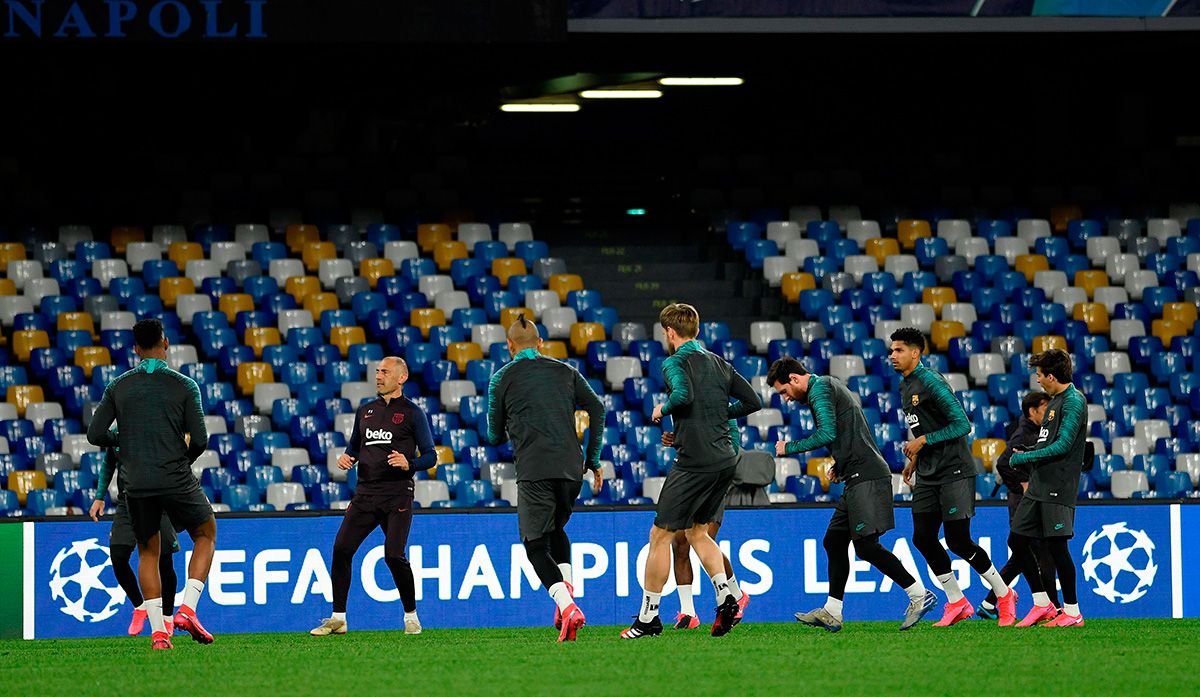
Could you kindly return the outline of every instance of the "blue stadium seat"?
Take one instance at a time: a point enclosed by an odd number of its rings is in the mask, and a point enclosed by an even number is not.
[[[1191,493],[1193,488],[1189,474],[1186,472],[1165,470],[1158,473],[1154,480],[1154,487],[1160,498],[1181,498]]]
[[[134,276],[120,277],[112,279],[109,286],[109,293],[117,299],[119,307],[123,308],[127,308],[130,301],[133,297],[144,295],[146,293],[145,284],[141,277]]]
[[[357,323],[366,323],[373,313],[388,311],[388,299],[382,294],[377,292],[361,291],[353,296],[351,300],[352,313]],[[322,327],[324,330],[324,317],[322,317]]]
[[[367,226],[366,235],[366,241],[374,245],[378,250],[383,250],[387,242],[394,241],[400,241],[404,239],[403,232],[400,226],[394,224],[380,223],[373,223]]]
[[[329,476],[325,466],[310,465],[300,465],[293,467],[290,476],[290,482],[299,483],[304,489],[306,497],[310,501],[314,499],[317,487],[329,481]]]
[[[297,309],[298,304],[295,298],[292,294],[284,292],[277,292],[263,297],[257,306],[259,310],[267,311],[278,314],[286,310]]]
[[[225,488],[234,484],[236,480],[234,473],[227,469],[223,468],[206,468],[201,471],[200,481],[201,485],[209,488],[214,491],[221,491]]]
[[[242,481],[244,481],[250,471],[255,467],[270,464],[270,459],[266,457],[260,452],[250,449],[235,453],[232,465],[225,470],[229,472],[230,476]]]
[[[260,465],[254,467],[246,473],[245,483],[257,491],[265,492],[270,484],[284,482],[284,474],[280,468],[272,465]]]
[[[761,238],[762,230],[756,223],[750,222],[735,222],[729,224],[726,229],[727,239],[735,251],[744,251],[752,242],[757,241]]]
[[[26,508],[30,515],[37,516],[45,516],[47,509],[54,507],[60,507],[66,505],[66,497],[63,492],[56,489],[36,489],[27,492],[27,504]]]
[[[498,277],[490,275],[485,275],[472,278],[468,281],[466,289],[470,300],[474,305],[478,305],[483,304],[487,297],[494,293],[502,290]]]
[[[785,491],[796,496],[797,501],[813,501],[818,494],[822,492],[820,480],[816,476],[810,475],[793,475],[788,477],[785,483]]]
[[[232,512],[246,512],[250,511],[251,506],[260,503],[258,491],[252,487],[245,485],[231,485],[221,490],[220,497],[221,502],[229,506]]]
[[[311,503],[315,508],[322,509],[331,509],[333,502],[350,500],[351,494],[347,484],[340,482],[330,482],[326,481],[313,487],[312,493],[310,495]]]
[[[210,434],[208,447],[216,452],[223,467],[229,467],[239,451],[246,450],[246,442],[244,436],[239,433],[223,433],[221,434]]]
[[[598,374],[603,374],[606,365],[609,358],[623,355],[620,344],[614,341],[593,341],[588,343],[586,351],[586,357],[588,368],[592,371]]]
[[[252,446],[254,450],[260,453],[266,458],[270,458],[276,449],[292,447],[287,433],[271,431],[272,432],[260,432],[255,434]]]
[[[897,285],[896,280],[893,274],[886,272],[875,272],[864,275],[861,285],[862,288],[868,291],[873,301],[877,301],[889,294],[897,289]]]

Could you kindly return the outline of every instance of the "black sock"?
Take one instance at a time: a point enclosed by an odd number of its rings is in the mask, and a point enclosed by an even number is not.
[[[544,588],[548,590],[555,584],[563,581],[562,575],[550,550],[550,541],[544,536],[531,540],[526,540],[524,544],[528,557]]]
[[[137,577],[130,564],[131,556],[135,547],[126,545],[112,545],[109,550],[114,574],[120,586],[125,592],[134,608],[138,608],[143,604],[144,600],[139,587]]]
[[[873,535],[854,541],[855,551],[859,558],[866,561],[879,570],[903,589],[911,587],[916,581],[904,567],[901,561],[890,551],[880,544],[880,535]]]
[[[849,532],[829,530],[825,535],[823,543],[828,559],[829,596],[838,600],[842,600],[849,575],[850,565],[847,551],[850,544],[850,537]]]

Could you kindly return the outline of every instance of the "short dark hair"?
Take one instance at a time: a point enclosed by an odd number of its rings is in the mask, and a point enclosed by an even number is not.
[[[926,344],[924,336],[919,329],[912,327],[903,327],[894,331],[890,336],[891,341],[899,341],[909,345],[917,349],[923,353],[926,348]]]
[[[154,348],[161,344],[164,336],[163,323],[158,319],[152,318],[139,321],[133,327],[133,333],[135,341],[138,347],[145,350]]]
[[[1029,366],[1036,369],[1040,368],[1043,374],[1053,376],[1062,384],[1070,383],[1073,375],[1073,364],[1070,354],[1061,349],[1055,348],[1033,355],[1029,361]]]
[[[767,384],[773,386],[778,383],[785,383],[789,382],[789,376],[793,374],[804,376],[809,373],[799,360],[790,356],[784,356],[773,362],[769,369],[767,376]]]
[[[1028,416],[1031,410],[1035,409],[1050,401],[1050,396],[1046,393],[1042,391],[1032,391],[1023,398],[1021,405],[1023,415]]]

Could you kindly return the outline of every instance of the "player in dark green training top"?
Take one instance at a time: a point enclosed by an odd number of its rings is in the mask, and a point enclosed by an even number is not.
[[[622,638],[633,639],[662,633],[662,624],[659,615],[660,596],[671,569],[672,542],[676,531],[683,530],[713,583],[718,605],[711,635],[723,636],[734,626],[742,593],[728,582],[721,550],[709,535],[709,524],[718,520],[731,482],[736,474],[737,456],[730,433],[729,421],[759,410],[762,403],[750,384],[723,359],[704,349],[697,340],[699,316],[694,306],[678,303],[666,306],[659,315],[671,353],[662,365],[668,396],[667,402],[656,406],[652,416],[656,423],[669,414],[673,419],[677,460],[664,481],[656,506],[656,518],[650,532],[650,552],[646,563],[643,601],[635,622],[621,633]]]
[[[912,577],[893,553],[880,544],[881,535],[895,526],[890,472],[875,442],[862,410],[854,396],[841,381],[833,377],[812,375],[796,358],[786,357],[774,361],[766,379],[785,401],[806,403],[812,410],[816,425],[814,432],[801,441],[776,442],[776,454],[781,457],[800,454],[820,448],[828,448],[834,460],[829,479],[846,483],[844,494],[838,501],[823,542],[828,558],[829,597],[823,607],[795,615],[798,622],[835,632],[841,629],[843,600],[850,569],[848,550],[852,543],[857,556],[874,566],[904,589],[910,598],[900,630],[911,628],[936,604],[936,596],[925,588],[919,579]]]
[[[1010,461],[1012,467],[1025,467],[1031,471],[1029,485],[1014,515],[1009,543],[1015,557],[1021,560],[1023,574],[1033,593],[1035,606],[1017,626],[1030,626],[1047,618],[1049,626],[1082,626],[1084,622],[1078,605],[1075,567],[1067,543],[1073,535],[1075,504],[1087,437],[1087,404],[1083,394],[1072,385],[1073,366],[1070,355],[1061,349],[1052,349],[1032,356],[1030,366],[1036,369],[1037,382],[1051,397],[1034,448],[1028,451],[1015,452]],[[1042,585],[1039,569],[1031,548],[1033,538],[1041,538],[1050,551],[1062,589],[1063,611],[1057,615]]]
[[[159,561],[161,519],[165,512],[177,531],[187,529],[194,545],[182,604],[174,618],[174,628],[188,631],[197,642],[208,644],[214,639],[194,614],[215,552],[216,523],[211,506],[190,466],[206,450],[208,440],[199,388],[192,379],[169,368],[166,362],[168,342],[159,319],[139,320],[134,327],[135,351],[141,360],[137,367],[120,375],[108,385],[88,427],[88,442],[103,447],[119,447],[126,480],[126,496],[139,554],[138,576],[152,629],[152,647],[160,650],[173,648],[165,630],[158,565]],[[115,436],[108,430],[115,420],[120,422],[120,432]]]
[[[539,578],[556,605],[555,625],[559,632],[559,641],[574,641],[586,618],[572,597],[570,541],[565,531],[586,472],[591,474],[593,491],[599,492],[602,484],[600,460],[606,409],[581,374],[568,364],[540,354],[542,342],[536,326],[522,315],[508,328],[507,343],[512,359],[493,375],[488,390],[488,440],[496,446],[511,438],[519,488],[517,504],[520,533],[527,555]],[[588,412],[590,426],[586,454],[581,453],[575,430],[575,411],[579,406]]]
[[[912,487],[913,542],[931,568],[947,595],[943,618],[933,626],[948,627],[974,615],[974,608],[962,592],[951,568],[951,561],[939,539],[939,531],[944,525],[946,541],[951,551],[964,560],[990,585],[998,600],[999,627],[1015,624],[1016,595],[1009,588],[985,551],[971,538],[970,521],[975,509],[975,479],[980,470],[971,454],[968,442],[971,425],[963,408],[946,381],[939,373],[922,365],[921,358],[926,346],[924,336],[915,327],[904,327],[891,334],[890,358],[893,368],[903,375],[901,403],[907,424],[914,438],[903,446],[908,462],[903,471],[903,480]]]

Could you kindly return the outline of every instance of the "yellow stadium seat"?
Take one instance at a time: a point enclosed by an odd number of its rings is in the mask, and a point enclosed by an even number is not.
[[[1101,270],[1083,270],[1076,272],[1073,281],[1074,286],[1082,288],[1086,291],[1089,300],[1094,299],[1096,288],[1109,286],[1109,281],[1107,273]]]
[[[7,388],[6,395],[6,401],[16,406],[19,418],[24,418],[26,407],[31,403],[45,401],[43,389],[40,385],[11,385]]]
[[[436,460],[437,465],[441,465],[454,464],[454,455],[453,450],[448,446],[438,445],[434,447],[437,455]],[[432,472],[431,477],[435,476]]]
[[[806,474],[816,476],[820,479],[823,491],[828,492],[830,483],[830,478],[829,471],[833,466],[834,462],[833,458],[827,457],[815,457],[808,460],[806,466]]]
[[[1003,439],[993,438],[984,438],[974,440],[971,445],[971,451],[973,456],[979,458],[983,463],[987,471],[991,472],[995,463],[1004,452],[1006,448],[1006,444]]]
[[[1198,318],[1198,311],[1195,304],[1186,302],[1174,302],[1164,304],[1163,309],[1163,319],[1181,323],[1184,327],[1186,333],[1191,333]],[[1169,344],[1164,344],[1165,347],[1169,348]]]
[[[1050,267],[1047,257],[1039,254],[1025,254],[1017,256],[1015,261],[1014,270],[1024,274],[1028,283],[1032,284],[1035,278],[1035,274],[1040,271],[1048,271]]]
[[[1187,336],[1188,332],[1183,322],[1172,320],[1163,320],[1161,319],[1152,321],[1151,334],[1157,337],[1161,340],[1164,347],[1170,347],[1173,338]]]
[[[57,315],[56,326],[56,331],[88,331],[94,338],[97,336],[93,318],[90,313],[84,312],[64,312]]]
[[[371,289],[375,289],[380,278],[387,277],[395,275],[395,268],[394,264],[390,259],[384,258],[375,258],[371,259],[364,259],[360,264],[359,275],[368,279]]]
[[[801,291],[806,290],[811,290],[816,288],[815,278],[812,274],[805,272],[792,272],[784,274],[781,281],[782,291],[785,298],[789,303],[794,304],[798,303]]]
[[[897,237],[900,245],[906,252],[914,250],[917,238],[927,238],[932,236],[931,226],[928,221],[916,219],[907,219],[898,221],[897,230]],[[880,265],[882,268],[882,261]]]
[[[1032,344],[1032,353],[1039,353],[1055,348],[1069,351],[1067,342],[1065,337],[1057,335],[1043,335],[1034,337]]]
[[[24,507],[27,503],[28,492],[48,488],[44,472],[39,470],[19,470],[11,472],[8,477],[7,489],[14,492],[20,505]]]
[[[1050,214],[1050,222],[1054,231],[1058,233],[1063,233],[1067,231],[1070,220],[1083,219],[1083,214],[1081,208],[1077,205],[1070,204],[1064,205],[1052,206]]]
[[[255,386],[261,383],[269,383],[274,382],[274,374],[271,364],[263,362],[246,362],[238,365],[237,374],[237,383],[243,397],[253,397]]]
[[[19,242],[4,242],[0,244],[0,269],[7,269],[8,262],[22,260],[26,260],[26,250],[24,244]]]
[[[0,278],[0,296],[12,296],[17,294],[17,291],[15,283],[12,279],[4,278]]]
[[[501,309],[499,320],[500,324],[507,329],[509,327],[518,320],[519,316],[523,315],[528,320],[534,320],[534,313],[529,308],[523,307],[511,307]]]
[[[417,239],[418,245],[423,252],[427,254],[433,251],[435,245],[439,242],[453,240],[452,231],[449,225],[438,223],[433,224],[422,224],[418,226],[417,235]]]
[[[285,233],[285,241],[291,253],[294,254],[301,253],[307,243],[320,241],[319,229],[315,225],[305,224],[292,224],[287,226]]]
[[[302,306],[308,296],[323,291],[319,278],[315,276],[294,276],[287,279],[284,286],[284,290],[295,298],[296,302]]]
[[[171,277],[161,279],[160,284],[159,293],[165,307],[170,308],[175,308],[178,296],[182,295],[195,293],[195,286],[193,280],[185,276]]]
[[[112,229],[111,238],[114,252],[119,255],[125,255],[129,243],[146,242],[145,230],[139,227],[119,226]]]
[[[493,260],[491,269],[492,275],[496,276],[503,287],[507,287],[509,278],[515,275],[524,275],[528,273],[524,260],[519,258],[498,258]]]
[[[580,443],[582,443],[586,432],[590,425],[590,415],[585,410],[576,410],[574,416],[575,429],[577,437]]]
[[[255,311],[255,306],[251,295],[243,293],[228,293],[220,296],[218,303],[218,309],[225,314],[230,324],[233,325],[239,312],[248,311]]]
[[[899,243],[896,239],[878,237],[869,239],[865,242],[864,249],[864,254],[874,256],[880,269],[883,269],[887,258],[901,254]]]
[[[428,339],[432,327],[445,325],[446,321],[445,314],[443,310],[436,308],[414,308],[410,314],[410,325],[420,329],[424,338]]]
[[[74,363],[83,369],[85,376],[89,379],[91,379],[94,367],[102,365],[111,365],[112,361],[110,353],[107,347],[101,346],[89,346],[76,348],[74,356]]]
[[[1099,334],[1108,334],[1110,323],[1106,305],[1099,303],[1078,303],[1073,310],[1073,319],[1087,323],[1089,333],[1094,335]]]
[[[566,304],[570,292],[584,289],[582,277],[576,274],[555,274],[550,277],[548,284],[548,289],[557,293],[562,304]]]
[[[595,341],[602,341],[606,339],[604,326],[599,323],[578,322],[572,325],[570,332],[570,346],[575,355],[580,356],[585,356],[588,343]]]
[[[14,355],[23,363],[28,363],[32,350],[39,348],[47,348],[51,345],[47,331],[41,330],[19,330],[13,332],[13,338],[12,342]]]
[[[557,340],[543,341],[540,351],[542,355],[560,360],[565,360],[568,356],[567,346],[565,342]]]
[[[348,357],[348,353],[350,346],[360,344],[365,344],[367,341],[364,328],[357,326],[332,327],[330,334],[330,343],[338,347],[343,358]]]
[[[478,344],[471,342],[456,342],[448,345],[446,352],[446,360],[451,361],[456,363],[461,374],[465,375],[468,362],[475,360],[483,360],[483,350]]]
[[[306,269],[310,273],[318,273],[321,260],[337,258],[337,251],[335,245],[331,242],[318,241],[308,241],[304,245],[301,257]]]
[[[313,318],[319,322],[323,312],[331,310],[336,310],[340,309],[338,298],[336,294],[332,292],[314,292],[305,297],[303,304],[303,309],[309,311]]]
[[[967,333],[963,324],[957,321],[934,321],[931,326],[931,340],[936,352],[943,353],[948,351],[951,339],[959,337],[965,337]]]
[[[465,243],[458,241],[441,241],[434,246],[433,255],[435,261],[440,271],[447,272],[450,270],[452,262],[456,259],[466,259],[469,255]]]
[[[185,272],[187,262],[195,260],[204,260],[203,247],[199,243],[193,242],[179,241],[171,244],[168,249],[168,258],[175,262],[181,272]]]
[[[262,358],[265,347],[275,345],[280,345],[283,343],[281,333],[277,327],[247,327],[245,331],[244,343],[253,349],[257,358]]]
[[[957,302],[957,296],[955,290],[949,287],[927,287],[922,292],[922,303],[933,306],[936,316],[940,317],[943,305]]]

